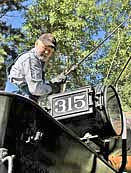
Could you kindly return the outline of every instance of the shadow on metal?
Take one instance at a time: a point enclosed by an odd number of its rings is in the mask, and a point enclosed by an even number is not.
[[[34,102],[28,99],[21,96],[7,93],[3,92],[0,92],[0,148],[4,148],[8,149],[8,156],[16,155],[13,162],[13,173],[76,173],[112,173],[117,172],[109,163],[89,146],[82,142],[80,140],[72,131],[68,129],[63,125],[50,116],[50,115]],[[0,173],[7,173],[8,165],[1,162],[0,167]]]

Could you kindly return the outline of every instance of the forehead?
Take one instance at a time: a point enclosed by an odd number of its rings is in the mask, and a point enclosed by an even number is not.
[[[55,50],[54,47],[53,47],[49,45],[44,44],[41,40],[38,40],[38,47],[39,47],[50,50],[52,52],[56,51]]]
[[[39,45],[43,46],[47,46],[40,40],[38,40]]]
[[[44,46],[46,48],[53,49],[53,47],[44,43],[40,40],[39,41],[39,45]]]

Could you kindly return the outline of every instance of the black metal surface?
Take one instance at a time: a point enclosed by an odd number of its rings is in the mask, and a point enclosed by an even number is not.
[[[62,94],[58,94],[50,96],[51,104],[51,114],[55,119],[60,121],[61,122],[76,133],[77,133],[77,135],[81,137],[87,133],[91,133],[91,135],[98,135],[100,138],[105,139],[115,136],[119,136],[122,134],[123,126],[123,118],[122,111],[119,99],[117,94],[115,90],[112,86],[105,86],[96,90],[91,86],[86,86],[85,88],[81,88],[74,91],[66,92]]]
[[[121,136],[123,131],[123,115],[121,106],[119,98],[117,93],[114,87],[110,85],[108,86],[103,86],[98,89],[98,91],[96,88],[95,97],[99,100],[96,103],[96,108],[97,110],[101,115],[105,125],[105,131],[106,129],[108,133],[106,135],[110,137],[113,136]]]
[[[93,113],[93,102],[92,97],[93,91],[91,86],[88,86],[84,88],[81,88],[75,91],[62,93],[54,95],[53,94],[50,98],[51,102],[51,115],[58,120],[61,119],[65,119],[82,115],[89,113],[87,114]]]
[[[5,121],[4,127],[0,127],[0,135],[1,147],[8,148],[8,154],[10,155],[15,154],[16,156],[14,163],[14,169],[13,173],[75,173],[91,173],[95,166],[96,173],[104,173],[108,172],[112,173],[117,171],[112,168],[106,161],[97,155],[97,153],[83,143],[68,129],[67,129],[50,116],[48,113],[41,109],[38,105],[31,101],[21,96],[0,92],[0,113],[1,121],[6,118],[9,121]],[[94,157],[96,158],[94,167]],[[37,132],[39,132],[39,138]],[[6,166],[5,171],[6,173]],[[1,171],[1,165],[0,168]]]

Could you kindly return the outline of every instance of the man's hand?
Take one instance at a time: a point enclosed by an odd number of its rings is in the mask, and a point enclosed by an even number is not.
[[[53,94],[60,93],[61,89],[61,84],[56,82],[54,83],[50,83],[50,85],[52,88],[52,93],[50,94]]]
[[[64,72],[60,74],[56,77],[54,78],[50,81],[50,84],[52,88],[52,92],[53,94],[60,93],[61,89],[61,84],[64,84],[65,83],[67,78],[65,74],[64,76]]]
[[[51,82],[52,84],[57,83],[61,84],[66,82],[67,77],[63,74],[65,73],[61,73],[61,74],[52,79]]]

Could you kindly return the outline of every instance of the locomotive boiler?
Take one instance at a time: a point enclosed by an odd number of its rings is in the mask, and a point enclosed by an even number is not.
[[[4,92],[0,92],[0,149],[1,153],[0,155],[1,159],[0,172],[3,173],[43,173],[94,173],[107,173],[105,172],[113,173],[124,172],[126,163],[126,126],[125,119],[123,115],[119,98],[115,89],[111,86],[107,86],[94,88],[91,86],[86,86],[73,91],[51,95],[49,98],[49,102],[48,111],[44,109],[32,100],[19,95]],[[110,160],[110,154],[115,148],[117,141],[121,141],[119,148],[121,148],[121,162],[118,168],[114,167]]]

